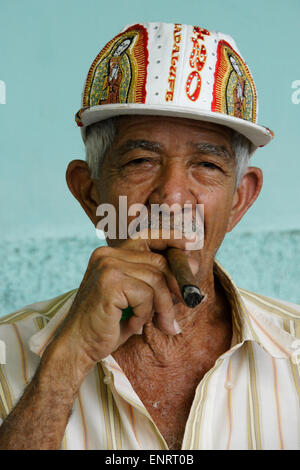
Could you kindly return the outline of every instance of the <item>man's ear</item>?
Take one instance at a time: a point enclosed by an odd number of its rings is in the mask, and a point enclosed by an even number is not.
[[[250,208],[257,198],[261,190],[263,181],[263,174],[260,168],[253,167],[249,167],[242,179],[241,182],[234,195],[233,204],[227,228],[227,232],[230,232],[237,224],[241,219],[248,209]]]
[[[66,178],[67,184],[73,196],[77,199],[84,210],[95,226],[97,222],[96,217],[96,210],[99,204],[100,204],[99,195],[95,182],[90,176],[90,172],[88,166],[86,162],[82,160],[74,160],[69,163],[66,173]]]

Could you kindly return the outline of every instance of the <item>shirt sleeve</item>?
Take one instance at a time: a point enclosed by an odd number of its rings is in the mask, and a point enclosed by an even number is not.
[[[3,421],[14,407],[22,395],[25,389],[32,379],[36,369],[40,361],[39,357],[30,351],[28,344],[28,337],[34,331],[28,322],[17,321],[4,324],[0,324],[0,354],[2,350],[0,365],[0,419]]]

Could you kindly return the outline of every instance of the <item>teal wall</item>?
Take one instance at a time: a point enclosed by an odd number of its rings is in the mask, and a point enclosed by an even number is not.
[[[90,252],[99,242],[87,218],[69,192],[65,183],[65,171],[68,161],[85,156],[79,130],[74,123],[74,113],[79,109],[82,86],[90,64],[104,44],[126,24],[142,21],[162,21],[195,24],[232,34],[254,75],[260,98],[259,122],[275,130],[276,139],[267,147],[259,150],[253,158],[253,164],[262,167],[264,174],[264,186],[260,197],[232,234],[227,237],[218,256],[239,285],[262,293],[300,303],[299,281],[300,277],[300,210],[300,170],[299,139],[300,105],[292,102],[292,83],[300,79],[299,41],[300,37],[300,0],[252,0],[248,2],[237,0],[172,0],[131,1],[77,0],[0,0],[0,86],[0,144],[1,160],[0,183],[0,315],[32,302],[50,297],[77,286],[84,272]]]

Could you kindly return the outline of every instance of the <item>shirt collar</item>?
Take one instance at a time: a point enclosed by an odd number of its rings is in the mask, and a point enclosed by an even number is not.
[[[258,344],[267,352],[272,356],[276,358],[291,358],[293,362],[298,363],[300,354],[300,341],[292,335],[283,329],[282,322],[276,315],[270,314],[267,308],[264,308],[262,302],[259,306],[256,299],[260,297],[253,293],[254,300],[245,295],[243,290],[238,288],[230,276],[219,263],[215,261],[214,268],[214,274],[219,280],[224,290],[232,309],[232,315],[233,337],[230,353],[246,341],[252,341]],[[77,292],[75,289],[59,309],[55,315],[44,328],[30,337],[29,342],[30,350],[41,357],[45,349],[54,337],[56,332],[68,313],[73,303]],[[287,307],[287,314],[290,312]]]
[[[298,363],[300,351],[300,340],[286,331],[283,326],[283,319],[276,314],[278,309],[275,302],[272,306],[272,299],[268,299],[271,302],[269,306],[263,301],[264,297],[257,294],[253,294],[237,287],[229,275],[219,263],[215,261],[214,268],[214,272],[220,282],[231,305],[232,311],[233,340],[231,351],[235,349],[237,344],[241,344],[247,341],[252,341],[256,343],[274,358],[291,358],[294,363]],[[291,313],[289,308],[282,303],[280,308],[287,318]]]

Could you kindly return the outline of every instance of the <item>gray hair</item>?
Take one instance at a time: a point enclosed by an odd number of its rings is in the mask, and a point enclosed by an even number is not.
[[[99,179],[100,168],[106,154],[112,145],[117,132],[117,117],[113,117],[96,123],[91,125],[86,128],[85,144],[86,154],[86,160],[91,173],[91,177],[94,179]],[[234,152],[236,163],[236,189],[240,184],[241,180],[249,165],[249,159],[253,149],[250,141],[239,133],[234,131],[232,139],[232,148]]]

